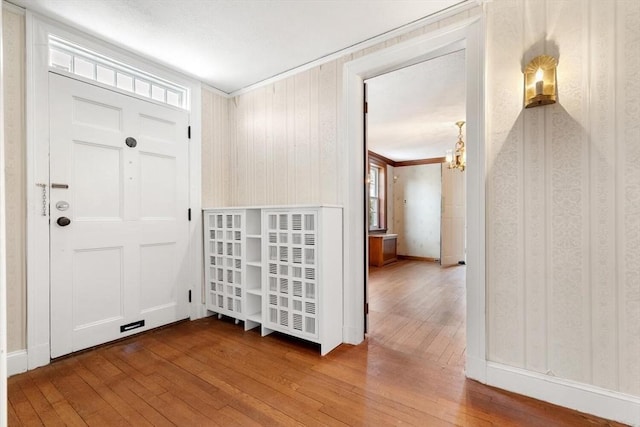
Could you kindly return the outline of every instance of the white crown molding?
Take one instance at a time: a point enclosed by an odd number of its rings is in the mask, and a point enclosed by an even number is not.
[[[201,85],[202,89],[223,97],[227,99],[233,98],[232,97],[229,93],[225,92],[206,83],[202,82]]]

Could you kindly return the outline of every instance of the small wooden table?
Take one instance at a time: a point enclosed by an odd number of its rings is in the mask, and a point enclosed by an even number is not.
[[[397,244],[397,234],[369,234],[369,265],[380,267],[393,262],[397,261],[397,256],[396,252]]]

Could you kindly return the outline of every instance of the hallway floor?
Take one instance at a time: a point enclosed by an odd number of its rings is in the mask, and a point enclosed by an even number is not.
[[[383,268],[372,268],[370,286],[370,333],[364,343],[358,346],[342,345],[325,357],[320,357],[318,346],[277,334],[261,337],[258,329],[246,332],[231,320],[212,317],[192,322],[183,322],[58,360],[49,365],[9,379],[9,422],[11,426],[55,425],[208,426],[334,425],[501,426],[552,426],[617,425],[602,420],[532,399],[484,386],[464,378],[464,267],[442,268],[435,264],[411,261],[402,261]]]

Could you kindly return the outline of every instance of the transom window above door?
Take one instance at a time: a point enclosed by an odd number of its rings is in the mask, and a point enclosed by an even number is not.
[[[55,36],[49,34],[49,66],[55,70],[60,70],[109,86],[158,102],[183,109],[188,109],[188,89],[177,84],[173,83],[84,48]]]

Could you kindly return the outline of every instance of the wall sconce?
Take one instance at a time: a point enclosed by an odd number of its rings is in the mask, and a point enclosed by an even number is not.
[[[456,143],[454,150],[447,150],[446,153],[445,160],[448,165],[448,169],[459,169],[461,172],[465,170],[466,166],[466,157],[465,144],[462,137],[462,128],[465,123],[464,121],[459,121],[455,123],[459,130],[458,140]]]
[[[557,61],[554,57],[546,55],[536,56],[524,69],[525,81],[525,101],[524,99],[525,108],[529,108],[556,103],[556,77]]]

